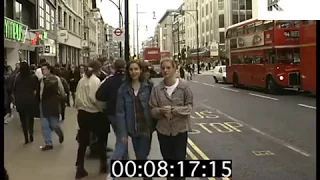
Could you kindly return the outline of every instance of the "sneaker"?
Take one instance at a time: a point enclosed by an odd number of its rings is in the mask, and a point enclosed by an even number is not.
[[[108,174],[106,178],[106,180],[114,180],[114,178],[110,176],[112,175],[110,174]]]
[[[64,139],[64,135],[60,135],[59,138],[59,143],[63,143]]]
[[[4,124],[8,124],[9,123],[7,119],[5,119],[4,122]]]
[[[51,145],[44,145],[46,146],[42,146],[39,148],[43,151],[52,150],[53,148],[53,146]]]

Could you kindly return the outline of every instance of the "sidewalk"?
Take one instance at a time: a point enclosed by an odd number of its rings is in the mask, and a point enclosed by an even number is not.
[[[66,119],[62,126],[65,136],[65,140],[63,144],[59,144],[57,136],[53,134],[54,149],[50,151],[42,152],[39,147],[43,144],[43,139],[42,137],[40,123],[38,119],[35,120],[34,142],[32,144],[24,145],[24,141],[19,119],[17,114],[15,114],[15,118],[8,124],[4,126],[4,165],[8,172],[11,180],[18,180],[26,179],[35,180],[70,180],[75,179],[75,162],[78,146],[75,139],[76,133],[76,110],[73,108],[67,108],[66,113]],[[99,161],[95,159],[86,159],[85,166],[90,175],[83,180],[105,180],[106,175],[98,173],[99,169]],[[162,159],[156,133],[153,134],[152,146],[150,154],[150,159]],[[115,137],[112,131],[109,135],[109,141],[108,146],[113,148],[115,143]],[[135,158],[131,142],[129,139],[129,152],[130,158]],[[158,180],[165,178],[154,178]],[[191,178],[195,180],[200,178]],[[141,178],[133,178],[137,180]]]

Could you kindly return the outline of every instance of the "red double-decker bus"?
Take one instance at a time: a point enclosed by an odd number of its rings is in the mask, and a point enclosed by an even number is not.
[[[238,87],[242,85],[264,88],[271,94],[275,94],[280,88],[289,87],[294,87],[299,88],[300,84],[300,60],[299,37],[299,21],[264,21],[255,19],[251,19],[231,26],[227,29],[226,36],[227,75],[227,81],[233,84],[234,87]]]
[[[172,57],[171,56],[170,51],[165,50],[160,52],[161,54],[161,59],[168,58]]]
[[[156,65],[160,64],[161,56],[160,52],[160,48],[158,47],[146,47],[145,46],[143,55],[144,60],[146,60],[152,65]]]
[[[303,20],[305,21],[301,21],[300,28],[300,57],[301,61],[300,65],[301,79],[301,89],[305,91],[308,91],[314,93],[316,92],[316,21],[312,20]]]

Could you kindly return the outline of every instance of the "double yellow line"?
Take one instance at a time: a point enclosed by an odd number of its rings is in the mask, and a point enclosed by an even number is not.
[[[200,161],[201,159],[204,160],[210,160],[208,156],[201,150],[200,149],[189,137],[188,139],[188,143],[193,149],[200,157]],[[199,160],[199,159],[187,146],[187,155],[193,160]],[[216,180],[216,178],[208,178],[208,180]],[[228,178],[222,178],[222,180],[231,180]]]

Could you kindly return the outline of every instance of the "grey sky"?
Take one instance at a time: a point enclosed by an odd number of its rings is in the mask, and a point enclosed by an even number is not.
[[[133,31],[132,23],[134,20],[136,24],[136,3],[139,7],[139,12],[146,12],[139,15],[139,22],[140,26],[139,31],[139,39],[140,43],[148,37],[152,36],[154,33],[154,29],[156,25],[167,9],[177,9],[183,2],[183,0],[129,0],[130,7],[129,9],[130,17],[129,21],[130,25],[130,30],[131,44],[132,46],[132,29]],[[116,7],[108,0],[102,0],[102,3],[100,3],[100,0],[97,0],[98,7],[99,7],[102,15],[105,22],[117,28],[119,24],[118,19],[118,11]],[[153,12],[155,10],[156,20],[153,19]],[[148,25],[148,30],[147,32],[144,25]],[[114,0],[117,5],[119,0]],[[134,29],[136,32],[136,27]]]

